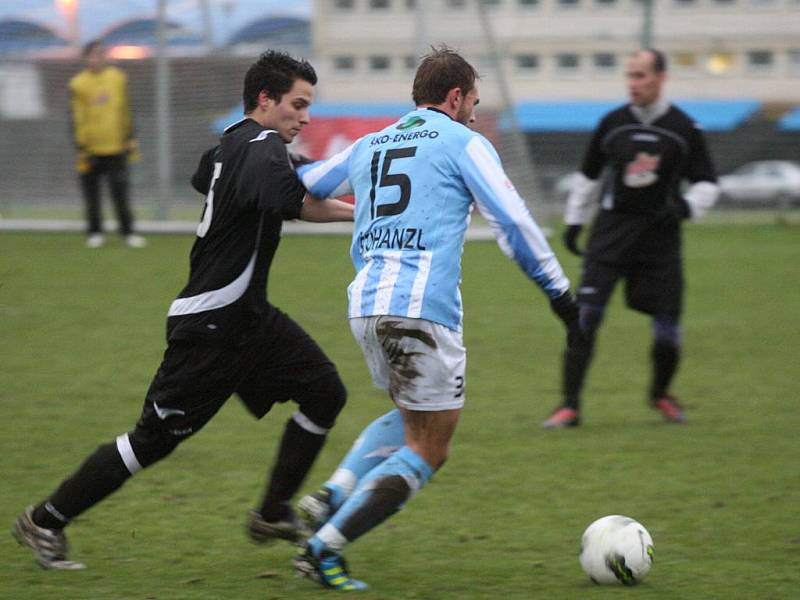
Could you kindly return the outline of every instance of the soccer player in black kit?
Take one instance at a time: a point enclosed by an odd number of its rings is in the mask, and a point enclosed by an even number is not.
[[[43,502],[27,508],[18,518],[12,531],[19,542],[30,547],[42,568],[77,569],[84,566],[68,559],[64,527],[73,519],[118,489],[130,476],[164,458],[211,419],[231,395],[236,394],[257,419],[265,415],[274,404],[294,400],[299,408],[287,422],[260,509],[250,512],[247,531],[255,542],[281,538],[297,541],[306,533],[289,504],[314,462],[347,396],[335,367],[304,329],[266,300],[266,283],[284,220],[335,221],[352,220],[352,206],[341,201],[310,199],[299,181],[286,146],[309,121],[309,108],[317,78],[312,65],[272,50],[263,54],[247,71],[243,88],[244,118],[226,129],[218,146],[204,154],[191,184],[207,198],[190,259],[190,280],[169,308],[167,324],[167,349],[146,396],[141,416],[132,430],[101,446]]]
[[[714,168],[702,133],[688,115],[662,97],[661,92],[666,76],[666,61],[662,52],[645,48],[630,55],[625,69],[631,103],[611,111],[601,120],[591,140],[581,171],[582,177],[569,196],[566,211],[565,246],[575,254],[581,254],[577,239],[596,202],[600,204],[585,251],[582,278],[578,291],[581,335],[568,345],[563,354],[563,402],[542,425],[546,428],[572,427],[580,424],[580,402],[585,376],[593,354],[596,334],[616,281],[624,278],[626,306],[652,316],[653,338],[651,353],[653,372],[647,400],[668,422],[683,423],[686,415],[676,398],[668,390],[679,363],[681,339],[680,326],[683,291],[683,274],[681,252],[681,220],[701,217],[715,202],[719,193]],[[685,192],[680,192],[683,180],[689,184]]]

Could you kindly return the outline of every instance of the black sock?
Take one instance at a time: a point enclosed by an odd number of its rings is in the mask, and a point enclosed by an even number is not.
[[[350,543],[365,533],[371,530],[400,510],[411,494],[411,489],[405,478],[399,475],[391,475],[379,479],[373,482],[374,486],[366,501],[347,520],[341,527],[340,532]]]
[[[594,348],[594,340],[584,338],[566,349],[563,354],[563,399],[564,405],[575,410],[579,410],[581,393],[585,378]]]
[[[656,339],[651,350],[651,355],[653,366],[653,377],[650,392],[650,398],[654,400],[666,395],[669,386],[678,366],[680,355],[680,348],[669,341],[662,339]]]
[[[278,521],[288,517],[290,511],[289,503],[304,481],[323,445],[326,439],[326,434],[311,433],[296,423],[294,419],[290,419],[285,428],[278,455],[273,467],[266,493],[260,511],[261,517],[270,522]]]
[[[55,529],[63,528],[68,522],[118,489],[131,475],[120,456],[115,442],[99,447],[80,467],[74,474],[63,482],[47,501],[40,504],[34,509],[33,520],[38,526]]]

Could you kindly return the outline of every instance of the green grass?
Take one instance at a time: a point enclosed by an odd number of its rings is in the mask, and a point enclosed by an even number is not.
[[[798,266],[800,230],[791,226],[691,226],[686,233],[688,284],[684,361],[674,390],[688,405],[689,425],[666,425],[643,403],[648,373],[649,320],[623,308],[617,295],[604,326],[588,384],[583,426],[576,430],[546,433],[538,426],[557,401],[561,332],[542,296],[490,242],[468,243],[464,258],[465,339],[469,351],[467,401],[449,463],[404,511],[347,550],[352,571],[372,584],[364,599],[630,598],[667,599],[794,598],[800,589],[800,457]],[[44,497],[94,449],[132,426],[164,347],[164,315],[169,302],[185,282],[191,238],[179,236],[152,237],[149,248],[132,251],[116,243],[99,251],[86,250],[79,235],[0,234],[0,522],[9,527],[23,506]],[[244,514],[259,498],[280,432],[292,406],[281,406],[259,423],[233,399],[210,425],[167,460],[132,479],[121,491],[85,514],[69,529],[74,556],[90,565],[84,572],[43,572],[8,534],[0,536],[0,599],[277,599],[321,597],[323,591],[291,575],[289,546],[253,547],[243,535]],[[270,280],[271,299],[305,325],[336,362],[350,391],[350,400],[306,486],[311,489],[323,481],[362,427],[390,405],[370,384],[364,363],[345,321],[345,287],[351,277],[346,238],[286,237],[279,251]],[[655,539],[656,563],[644,583],[633,589],[593,587],[579,569],[577,554],[581,531],[595,518],[616,512],[641,520]],[[555,245],[574,280],[579,264]]]

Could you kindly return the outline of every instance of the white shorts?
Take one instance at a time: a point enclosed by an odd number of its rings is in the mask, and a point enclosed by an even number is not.
[[[462,408],[465,400],[465,379],[466,353],[461,334],[432,321],[403,317],[385,316],[356,317],[350,320],[351,331],[363,350],[373,381],[377,387],[388,390],[395,403],[402,408],[415,411],[438,411]]]

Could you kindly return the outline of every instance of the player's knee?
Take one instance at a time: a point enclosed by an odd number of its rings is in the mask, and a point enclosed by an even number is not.
[[[333,371],[317,379],[297,401],[301,412],[316,425],[321,428],[328,429],[332,428],[338,415],[346,404],[347,396],[347,391],[337,372]]]
[[[148,467],[169,455],[178,445],[184,438],[174,436],[168,432],[159,428],[138,426],[127,435],[129,441],[130,449],[135,459],[142,468]]]
[[[653,319],[653,332],[656,343],[667,344],[677,347],[681,345],[681,330],[678,318],[674,316],[658,316]]]

